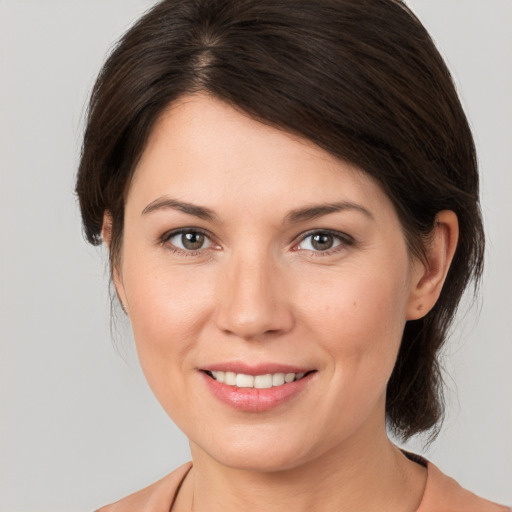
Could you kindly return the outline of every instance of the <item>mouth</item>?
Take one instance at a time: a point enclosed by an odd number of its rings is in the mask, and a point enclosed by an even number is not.
[[[254,367],[236,363],[232,364],[227,364],[204,368],[200,370],[207,388],[220,401],[241,412],[261,413],[278,407],[293,400],[311,386],[317,370],[308,370],[296,367],[277,365],[261,365]]]
[[[243,373],[237,373],[230,371],[217,371],[203,370],[207,375],[216,381],[223,384],[239,388],[267,389],[284,386],[302,379],[315,371],[314,369],[306,372],[300,372],[296,373],[292,372],[284,373],[285,372],[270,373],[255,375],[251,375]]]

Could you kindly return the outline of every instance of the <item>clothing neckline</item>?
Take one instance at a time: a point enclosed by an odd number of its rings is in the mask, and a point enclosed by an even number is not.
[[[423,506],[427,492],[427,488],[429,488],[429,478],[430,474],[429,467],[431,465],[426,459],[419,455],[402,449],[399,449],[408,459],[424,467],[427,471],[427,475],[425,485],[419,505],[415,512],[422,512]],[[175,491],[170,505],[169,512],[173,512],[173,508],[175,504],[178,495],[186,478],[189,474],[193,467],[193,462],[191,461],[178,468],[176,471],[183,470],[184,472],[180,479]]]
[[[452,478],[444,474],[431,462],[419,455],[404,450],[400,450],[408,459],[425,467],[427,471],[426,483],[420,503],[415,512],[438,512],[442,510],[450,510],[450,512],[512,512],[512,508],[482,498],[463,488]],[[170,512],[178,512],[173,510],[180,488],[193,466],[193,462],[188,462],[177,469],[165,478],[171,488],[167,487],[167,491],[162,493],[160,502]]]

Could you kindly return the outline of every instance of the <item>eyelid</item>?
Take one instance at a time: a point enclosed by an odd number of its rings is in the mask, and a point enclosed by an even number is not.
[[[354,238],[346,233],[330,229],[323,229],[313,229],[301,234],[298,241],[293,245],[292,250],[298,251],[301,250],[306,250],[315,255],[316,256],[327,256],[351,246],[355,245],[355,241]],[[323,251],[316,251],[308,249],[299,249],[298,246],[306,239],[316,234],[327,234],[332,236],[340,241],[340,243],[334,247]]]
[[[162,241],[166,241],[175,236],[180,234],[193,232],[202,234],[210,239],[212,239],[211,235],[208,232],[201,228],[195,227],[180,227],[166,232],[161,235],[160,240]]]
[[[333,253],[340,251],[349,246],[353,246],[356,242],[353,237],[346,233],[330,229],[324,229],[319,228],[310,230],[299,235],[292,247],[292,251],[306,250],[317,256],[327,256]],[[173,252],[177,252],[187,256],[191,256],[203,253],[214,246],[220,247],[213,236],[206,230],[196,227],[182,227],[165,232],[159,239],[158,242],[162,246],[168,244]],[[170,239],[178,235],[191,232],[203,234],[209,240],[211,245],[207,247],[194,250],[185,250],[168,243]],[[298,246],[307,238],[316,234],[329,234],[341,242],[334,247],[323,251],[318,251],[307,249],[299,249]]]
[[[183,227],[175,229],[166,232],[159,238],[158,242],[160,245],[164,245],[168,244],[169,248],[172,252],[179,253],[188,256],[193,256],[204,252],[213,247],[218,245],[213,236],[207,231],[201,228],[195,227]],[[169,242],[173,237],[186,233],[198,233],[205,236],[210,241],[210,245],[207,247],[194,250],[187,250],[177,247]]]

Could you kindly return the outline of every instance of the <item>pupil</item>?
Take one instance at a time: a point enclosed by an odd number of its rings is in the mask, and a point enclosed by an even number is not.
[[[191,250],[196,250],[201,248],[204,242],[204,236],[200,233],[186,233],[182,235],[182,243],[185,248]]]
[[[312,239],[312,244],[314,248],[321,251],[330,249],[333,245],[333,236],[329,234],[315,234]]]

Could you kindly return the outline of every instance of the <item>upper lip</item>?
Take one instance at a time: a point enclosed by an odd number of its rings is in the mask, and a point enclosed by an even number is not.
[[[250,364],[238,361],[227,361],[229,362],[216,363],[198,368],[203,371],[218,371],[231,372],[255,376],[260,375],[280,373],[306,373],[314,370],[315,368],[270,362],[266,362],[255,364]]]

